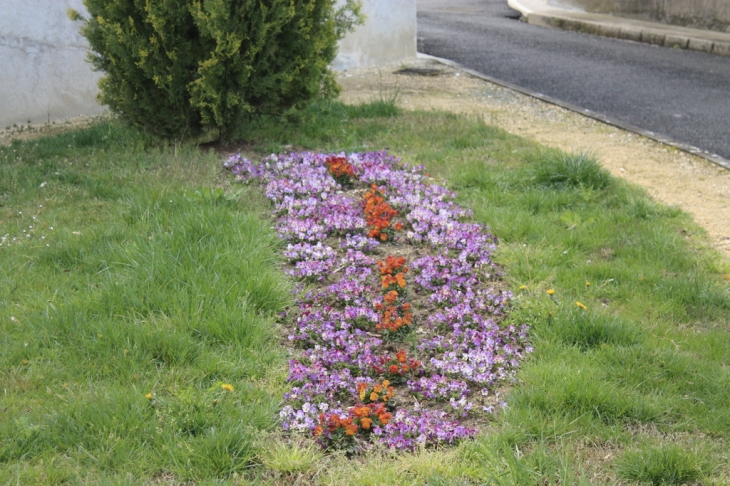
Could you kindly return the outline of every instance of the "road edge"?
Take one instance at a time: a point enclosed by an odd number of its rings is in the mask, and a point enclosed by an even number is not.
[[[685,152],[705,159],[730,171],[730,160],[688,144],[683,143],[672,139],[607,116],[549,96],[498,79],[474,70],[454,61],[418,52],[417,57],[421,59],[429,59],[506,88],[594,119],[601,122],[642,136]]]

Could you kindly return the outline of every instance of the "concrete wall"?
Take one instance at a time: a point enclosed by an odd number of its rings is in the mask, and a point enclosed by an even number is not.
[[[82,0],[2,0],[0,11],[0,125],[4,126],[16,123],[41,122],[69,117],[81,114],[95,114],[104,111],[95,101],[96,85],[100,75],[91,71],[90,66],[85,60],[87,43],[78,33],[78,24],[69,20],[66,13],[68,8],[83,9]]]
[[[662,22],[690,27],[721,31],[730,31],[730,0],[548,0],[548,4],[572,6],[583,9],[589,12],[604,13]]]
[[[333,68],[338,70],[396,62],[416,58],[416,0],[363,0],[363,12],[367,17],[364,25],[358,26],[354,32],[350,33],[340,42],[338,55],[333,64]]]
[[[61,119],[79,115],[89,115],[103,112],[104,108],[96,103],[97,83],[102,74],[94,72],[86,61],[87,43],[78,33],[79,23],[70,21],[65,13],[69,7],[84,12],[82,0],[0,0],[0,126]],[[368,66],[416,58],[416,0],[363,0],[363,9],[367,17],[366,23],[341,41],[338,57],[332,65],[339,70],[360,66]]]

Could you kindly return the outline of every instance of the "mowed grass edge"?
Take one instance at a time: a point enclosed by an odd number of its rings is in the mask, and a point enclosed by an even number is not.
[[[112,123],[62,137],[4,148],[1,233],[17,239],[2,250],[3,282],[1,314],[3,388],[11,390],[1,437],[5,480],[25,479],[58,482],[201,480],[280,482],[302,481],[336,484],[548,484],[645,481],[651,483],[724,482],[728,476],[725,443],[728,433],[728,286],[721,278],[729,264],[707,247],[702,233],[683,212],[654,203],[640,190],[608,176],[588,155],[552,152],[475,120],[443,113],[400,113],[388,102],[353,107],[325,102],[310,109],[299,123],[279,124],[262,121],[245,135],[250,149],[264,154],[294,147],[334,151],[388,148],[408,162],[421,163],[459,192],[461,201],[501,239],[498,257],[517,296],[512,319],[532,324],[535,351],[507,399],[509,406],[480,439],[453,449],[406,455],[375,454],[355,461],[324,455],[307,445],[261,440],[273,427],[285,375],[283,355],[274,345],[273,313],[288,301],[287,282],[276,270],[276,245],[256,190],[228,186],[218,175],[220,160],[190,147],[161,147]],[[232,290],[227,272],[240,276],[241,272],[270,275],[270,282]],[[252,261],[266,263],[256,268],[244,248],[259,248]],[[228,323],[203,332],[201,322]],[[244,220],[252,225],[226,234]],[[232,394],[219,387],[225,382],[235,386]],[[201,460],[211,454],[221,462]],[[227,440],[218,434],[233,429]]]

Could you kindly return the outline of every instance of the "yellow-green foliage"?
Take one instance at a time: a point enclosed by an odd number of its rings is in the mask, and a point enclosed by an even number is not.
[[[170,138],[187,138],[203,134],[229,138],[254,114],[280,114],[299,107],[321,94],[323,86],[331,87],[331,76],[328,66],[336,54],[337,39],[360,18],[357,2],[349,1],[344,8],[336,9],[332,0],[83,0],[91,16],[83,22],[81,32],[89,41],[91,48],[90,60],[96,69],[104,73],[100,86],[99,100],[117,114],[148,131]],[[78,12],[72,12],[71,19],[80,19]]]

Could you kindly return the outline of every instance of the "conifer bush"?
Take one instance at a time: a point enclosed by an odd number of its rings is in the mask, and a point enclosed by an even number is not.
[[[349,0],[337,9],[335,0],[83,0],[90,16],[85,18],[75,11],[70,12],[71,19],[84,21],[80,31],[91,45],[90,60],[95,69],[105,73],[100,83],[99,101],[126,120],[146,130],[167,138],[189,138],[204,135],[214,138],[230,138],[254,115],[265,114],[276,115],[300,108],[318,96],[336,93],[334,78],[328,67],[336,54],[337,40],[361,18],[357,0]]]

